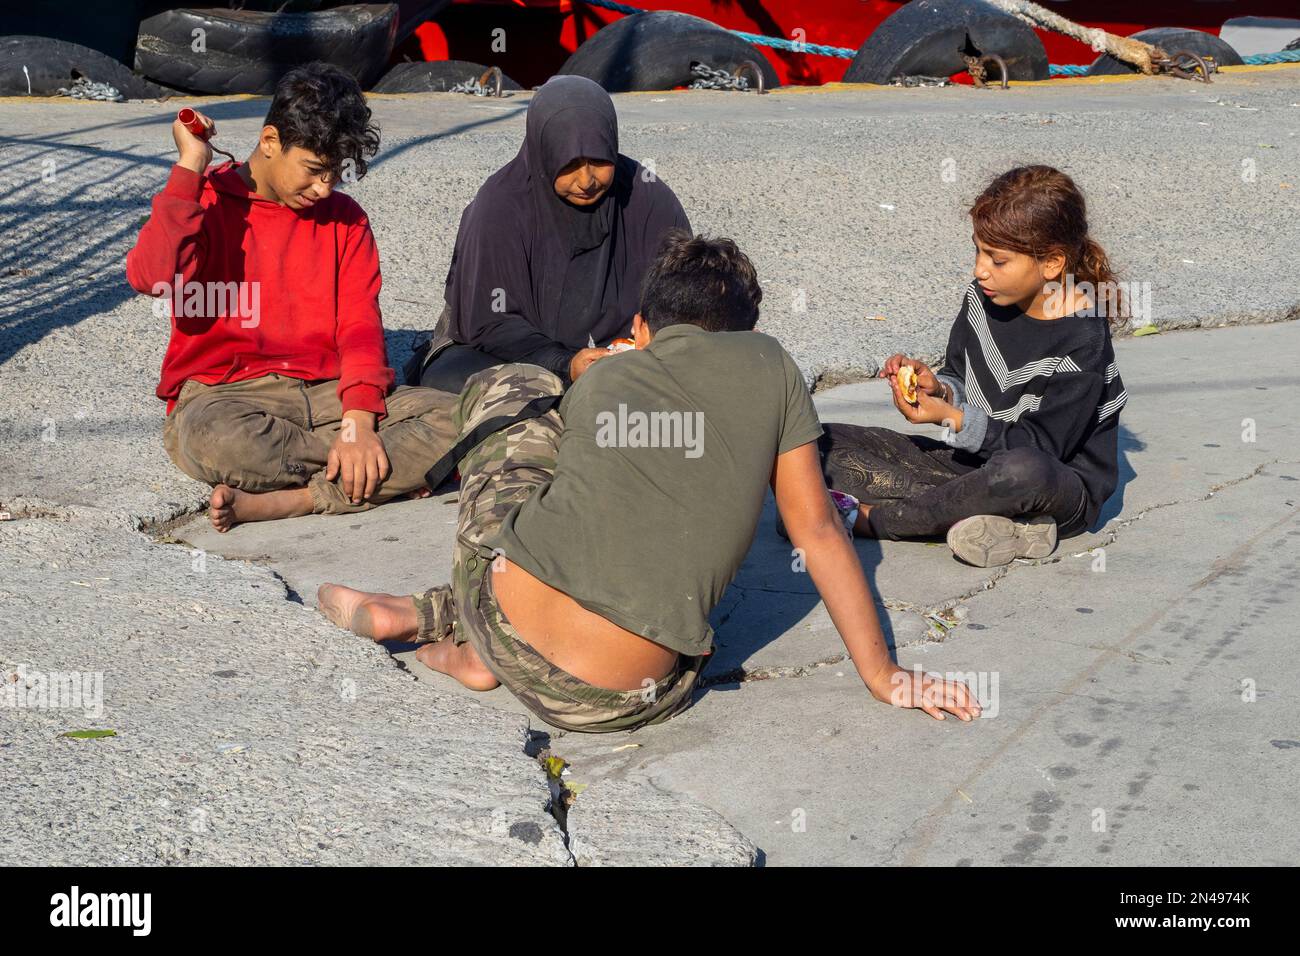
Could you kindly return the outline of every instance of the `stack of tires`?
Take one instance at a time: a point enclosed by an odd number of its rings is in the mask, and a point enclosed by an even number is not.
[[[391,54],[398,30],[398,7],[395,3],[347,5],[309,12],[278,12],[180,7],[167,10],[140,21],[134,64],[136,72],[174,89],[211,94],[267,94],[273,92],[277,81],[295,66],[317,59],[340,67],[355,75],[364,88],[369,88],[381,75]]]
[[[0,28],[14,33],[0,38],[0,95],[51,96],[81,80],[111,87],[127,99],[156,98],[178,93],[217,94],[269,94],[278,80],[295,66],[319,59],[351,72],[369,90],[384,76],[385,92],[445,89],[485,73],[482,65],[455,62],[403,64],[384,74],[396,42],[448,4],[451,0],[427,0],[423,3],[381,3],[328,5],[332,0],[245,0],[241,8],[172,6],[165,0],[124,0],[113,9],[93,4],[79,11],[78,0],[67,0],[67,24],[42,8],[30,8],[20,16],[0,18]],[[91,16],[107,17],[99,49],[47,36],[27,35],[38,30],[95,43],[72,28]],[[134,50],[123,53],[121,39],[128,33],[134,37]],[[503,77],[503,89],[519,89],[518,84]],[[406,13],[399,33],[399,12]],[[133,70],[115,56],[130,60]]]

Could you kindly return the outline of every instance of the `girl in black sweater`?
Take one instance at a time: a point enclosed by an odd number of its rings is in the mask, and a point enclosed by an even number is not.
[[[908,421],[945,426],[941,441],[879,428],[830,423],[820,443],[827,484],[861,500],[853,528],[859,535],[892,539],[945,536],[957,558],[981,567],[1007,564],[1017,557],[1040,558],[1051,555],[1059,538],[1079,534],[1093,524],[1117,483],[1118,415],[1127,398],[1115,361],[1108,321],[1122,321],[1126,303],[1104,251],[1088,234],[1085,200],[1069,176],[1049,166],[1024,166],[997,176],[971,207],[976,251],[974,275],[951,333],[942,369],[937,374],[924,363],[897,353],[879,373],[890,380],[896,406]],[[915,374],[915,402],[905,394],[899,371],[906,366]]]

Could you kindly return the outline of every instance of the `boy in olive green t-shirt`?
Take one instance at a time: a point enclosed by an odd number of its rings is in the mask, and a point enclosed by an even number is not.
[[[538,716],[562,730],[618,731],[665,720],[687,706],[713,641],[708,617],[737,573],[753,541],[768,486],[866,686],[877,699],[968,719],[980,711],[967,686],[903,671],[890,660],[860,564],[821,475],[816,441],[823,433],[802,374],[776,339],[753,331],[761,295],[752,265],[734,243],[677,233],[669,237],[646,279],[641,312],[632,320],[636,350],[602,357],[565,393],[559,378],[535,365],[505,365],[479,373],[466,384],[454,419],[462,437],[455,452],[462,479],[453,582],[412,597],[371,594],[329,584],[320,588],[320,606],[334,622],[376,640],[422,640],[417,659],[477,690],[504,684]]]

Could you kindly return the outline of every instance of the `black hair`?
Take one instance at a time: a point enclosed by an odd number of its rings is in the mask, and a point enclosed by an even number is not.
[[[315,154],[327,164],[337,180],[341,176],[346,162],[351,160],[351,172],[355,179],[363,177],[367,170],[367,159],[377,152],[379,145],[379,129],[371,120],[371,111],[356,79],[341,68],[321,62],[313,62],[292,70],[279,81],[264,124],[276,127],[283,150],[296,145]]]
[[[643,281],[640,312],[652,333],[672,324],[692,324],[710,331],[750,331],[757,324],[762,293],[753,264],[730,238],[711,239],[701,235],[692,236],[687,230],[673,229],[666,236]]]

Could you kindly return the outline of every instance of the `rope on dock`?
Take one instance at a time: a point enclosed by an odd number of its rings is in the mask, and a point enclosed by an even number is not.
[[[853,59],[858,51],[854,48],[840,47],[765,36],[738,30],[727,30],[756,46],[764,46],[789,52],[846,59]],[[1300,62],[1300,50],[1289,50],[1274,53],[1254,54],[1241,57],[1244,64],[1253,65]],[[643,13],[651,11],[612,0],[576,0],[585,4],[629,15]],[[1086,76],[1090,65],[1061,64],[1049,64],[1049,76]],[[1094,45],[1091,39],[1075,38],[1089,45]]]

